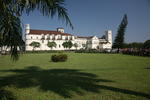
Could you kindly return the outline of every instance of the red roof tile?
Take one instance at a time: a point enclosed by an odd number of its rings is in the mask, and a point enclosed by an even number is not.
[[[61,35],[65,35],[72,36],[72,34],[64,33],[58,32],[58,31],[44,30],[37,30],[31,29],[29,34],[36,35],[46,34],[44,35],[48,34],[52,34],[56,35],[60,34]]]
[[[85,38],[89,39],[93,37],[94,36],[76,36],[79,38]]]

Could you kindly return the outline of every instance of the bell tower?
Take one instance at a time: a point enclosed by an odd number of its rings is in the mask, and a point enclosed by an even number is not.
[[[105,34],[106,40],[112,44],[112,31],[111,30],[107,30],[106,32],[105,30]]]
[[[63,33],[64,33],[64,28],[57,28],[57,31]]]
[[[25,34],[29,34],[30,32],[30,24],[26,24],[25,27]]]

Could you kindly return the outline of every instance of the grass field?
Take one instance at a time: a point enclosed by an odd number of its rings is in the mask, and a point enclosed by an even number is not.
[[[11,98],[11,100],[150,100],[150,58],[146,57],[131,56],[127,55],[113,54],[92,54],[68,53],[69,58],[67,62],[54,63],[50,61],[51,54],[45,53],[41,54],[30,54],[22,55],[19,61],[13,63],[8,56],[0,56],[0,100],[5,96]]]

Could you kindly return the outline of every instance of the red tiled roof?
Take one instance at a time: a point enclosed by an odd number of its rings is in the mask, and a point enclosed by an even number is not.
[[[94,36],[76,36],[79,38],[85,38],[89,39],[93,37]]]
[[[72,36],[72,34],[64,33],[63,33],[57,31],[45,30],[40,30],[30,29],[30,33],[28,34],[37,35],[46,34],[44,35],[48,34],[52,34],[56,35],[60,34],[61,35],[65,35]]]

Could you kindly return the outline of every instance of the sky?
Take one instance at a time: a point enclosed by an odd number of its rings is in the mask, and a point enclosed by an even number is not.
[[[22,19],[23,24],[30,24],[31,29],[51,30],[55,30],[59,27],[63,27],[64,28],[66,33],[70,33],[74,35],[81,36],[92,36],[96,35],[96,36],[100,37],[104,35],[104,31],[108,30],[112,30],[113,34],[113,41],[115,37],[116,36],[118,27],[125,13],[128,17],[128,24],[125,35],[125,42],[129,43],[130,42],[143,42],[149,39],[150,39],[150,0],[65,0],[65,8],[69,9],[68,10],[68,13],[74,27],[73,31],[69,25],[67,25],[67,27],[65,22],[61,20],[58,20],[57,16],[53,18],[48,17],[43,15],[36,10],[29,15],[23,14]]]

